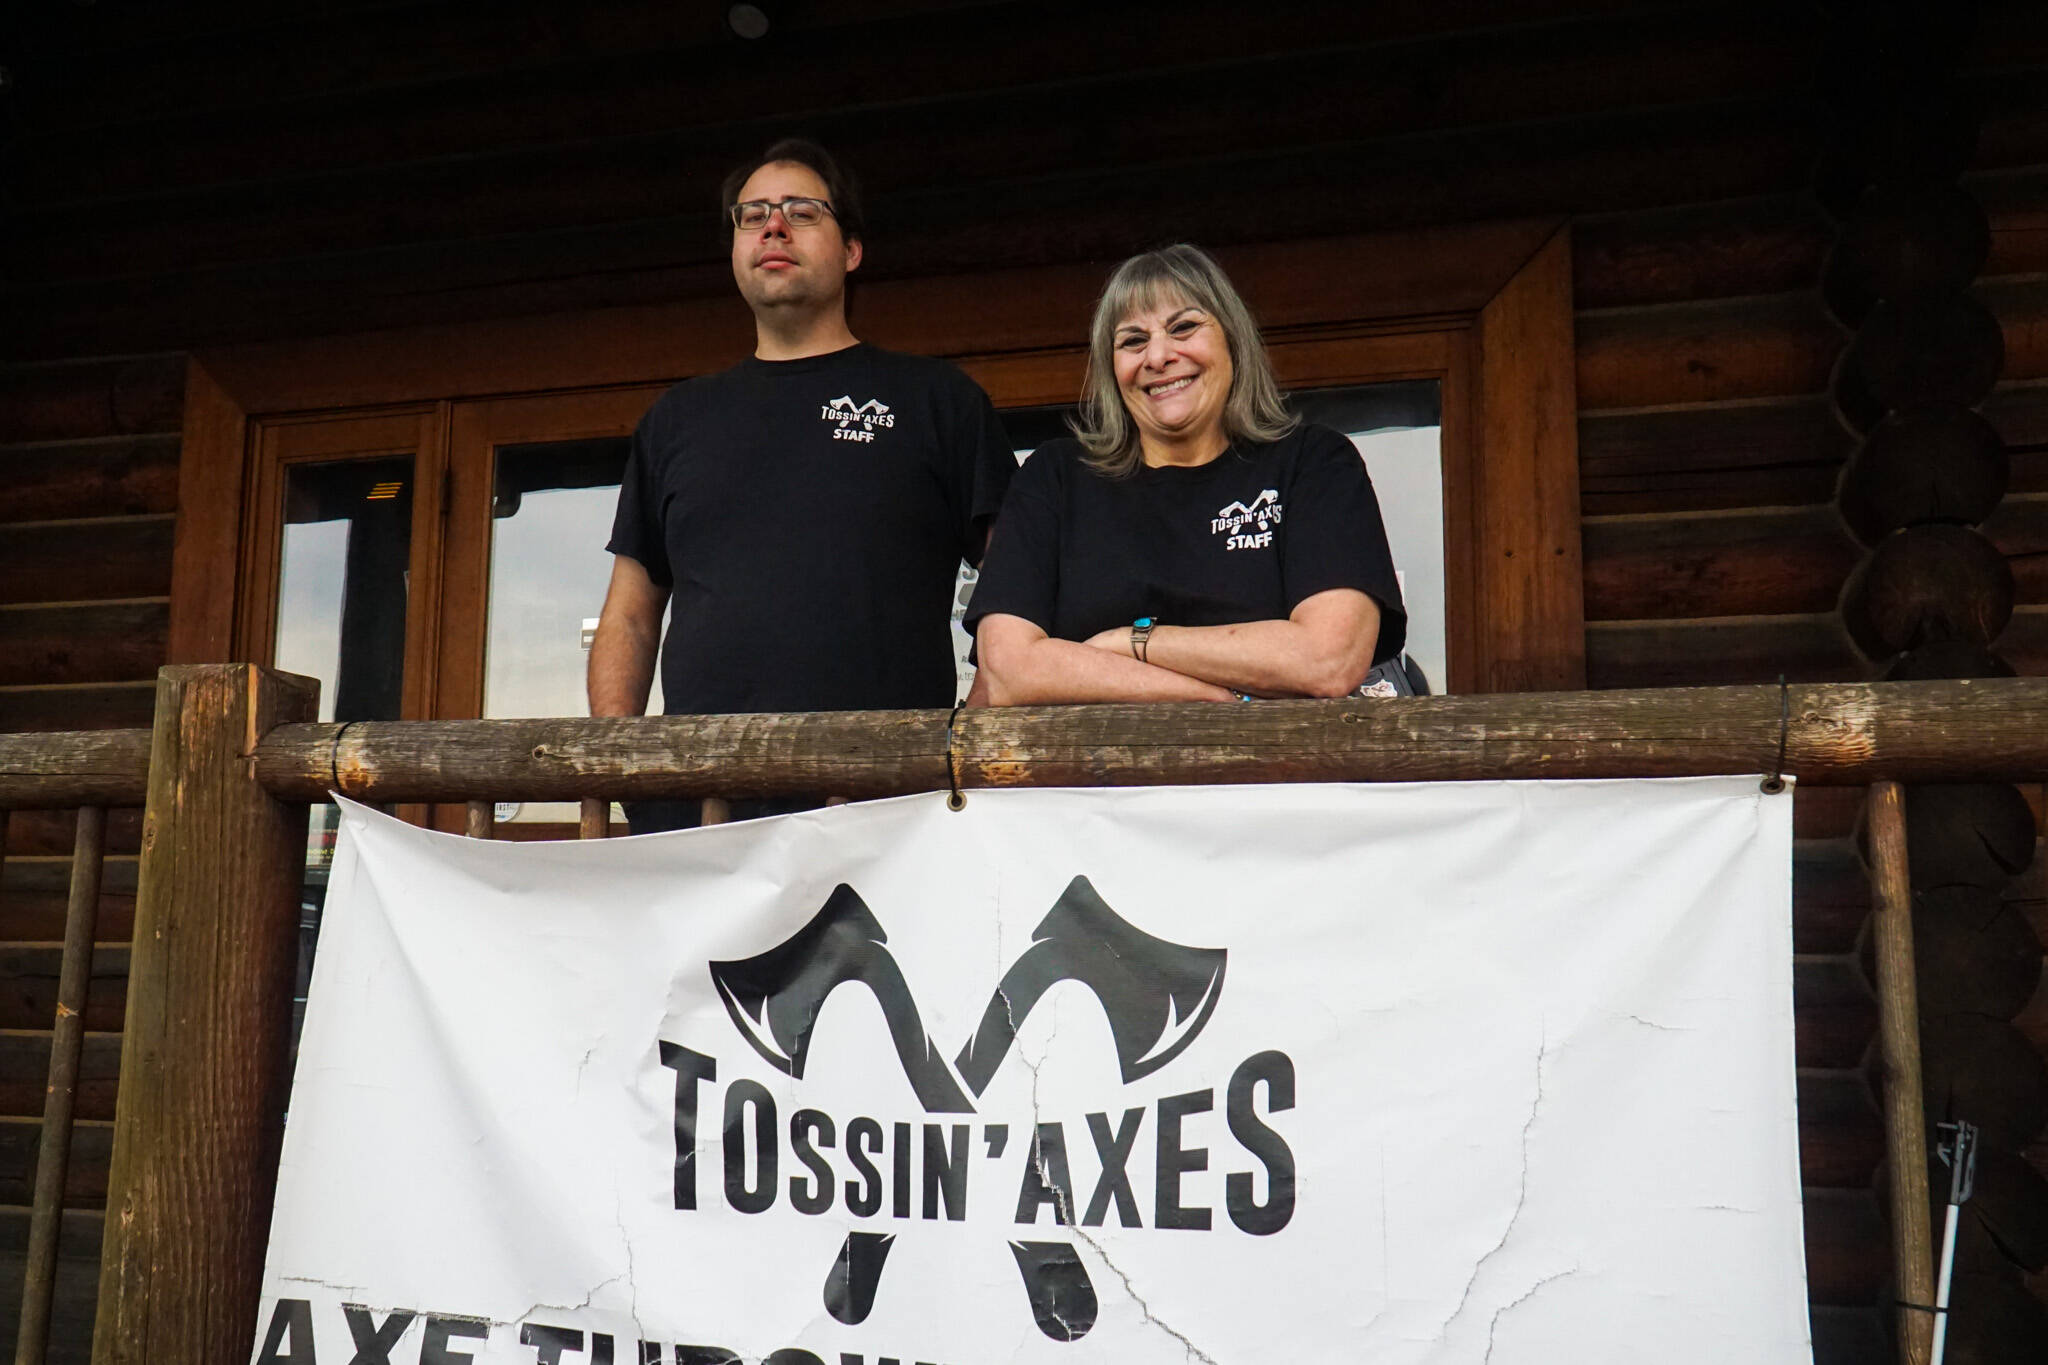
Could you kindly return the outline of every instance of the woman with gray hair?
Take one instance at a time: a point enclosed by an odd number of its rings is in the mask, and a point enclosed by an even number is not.
[[[1073,438],[1052,441],[1034,452],[1014,480],[997,521],[966,620],[978,644],[982,692],[992,704],[1345,696],[1357,690],[1375,663],[1399,654],[1406,621],[1375,495],[1357,449],[1339,432],[1299,421],[1286,410],[1250,312],[1216,262],[1194,246],[1176,245],[1129,259],[1111,276],[1095,309],[1084,395]]]

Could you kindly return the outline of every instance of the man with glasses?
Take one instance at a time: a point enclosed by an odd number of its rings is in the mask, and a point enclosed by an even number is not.
[[[728,177],[723,189],[734,278],[757,323],[755,354],[731,369],[678,384],[655,403],[638,426],[624,474],[611,541],[614,570],[589,658],[588,691],[592,716],[644,714],[659,649],[665,711],[686,714],[944,707],[952,704],[956,684],[949,621],[955,572],[962,558],[977,562],[1016,461],[988,398],[971,380],[944,362],[884,351],[857,341],[847,322],[847,277],[863,259],[862,223],[856,187],[829,154],[813,143],[782,140]],[[696,803],[663,802],[628,810],[636,832],[697,823]],[[735,819],[815,805],[800,801],[734,802]]]

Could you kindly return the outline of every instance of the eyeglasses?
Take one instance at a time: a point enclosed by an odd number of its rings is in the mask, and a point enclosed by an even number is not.
[[[797,228],[814,226],[822,222],[827,215],[837,216],[829,201],[809,197],[789,197],[778,201],[756,200],[739,202],[730,206],[729,212],[736,229],[740,231],[758,231],[766,226],[772,214],[779,210],[790,227]]]

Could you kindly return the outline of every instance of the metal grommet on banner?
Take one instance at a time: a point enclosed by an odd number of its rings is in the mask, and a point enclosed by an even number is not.
[[[338,772],[338,754],[339,746],[348,729],[359,721],[352,720],[341,724],[334,734],[330,749],[330,791],[339,792],[341,788]]]
[[[957,812],[964,809],[966,799],[959,786],[955,742],[955,724],[963,703],[957,702],[949,715],[946,731],[946,755],[950,792],[947,802],[949,809]]]
[[[1780,730],[1776,763],[1772,772],[1761,781],[1760,789],[1764,794],[1775,795],[1787,790],[1783,775],[1789,728],[1789,691],[1785,674],[1779,676],[1781,699]]]

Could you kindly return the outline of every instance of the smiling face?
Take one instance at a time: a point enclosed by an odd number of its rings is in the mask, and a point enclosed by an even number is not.
[[[846,274],[857,267],[862,255],[860,241],[846,242],[835,217],[828,215],[816,225],[794,229],[779,210],[758,231],[733,231],[732,268],[740,292],[757,314],[765,310],[813,310],[843,300]],[[831,201],[825,184],[813,170],[798,162],[776,162],[763,166],[747,179],[736,197],[737,201],[762,200],[776,202],[797,196]]]
[[[1117,387],[1138,431],[1149,463],[1163,462],[1155,457],[1172,452],[1198,460],[1210,458],[1228,446],[1222,419],[1235,375],[1228,343],[1219,323],[1207,311],[1167,295],[1119,320],[1111,337]]]

